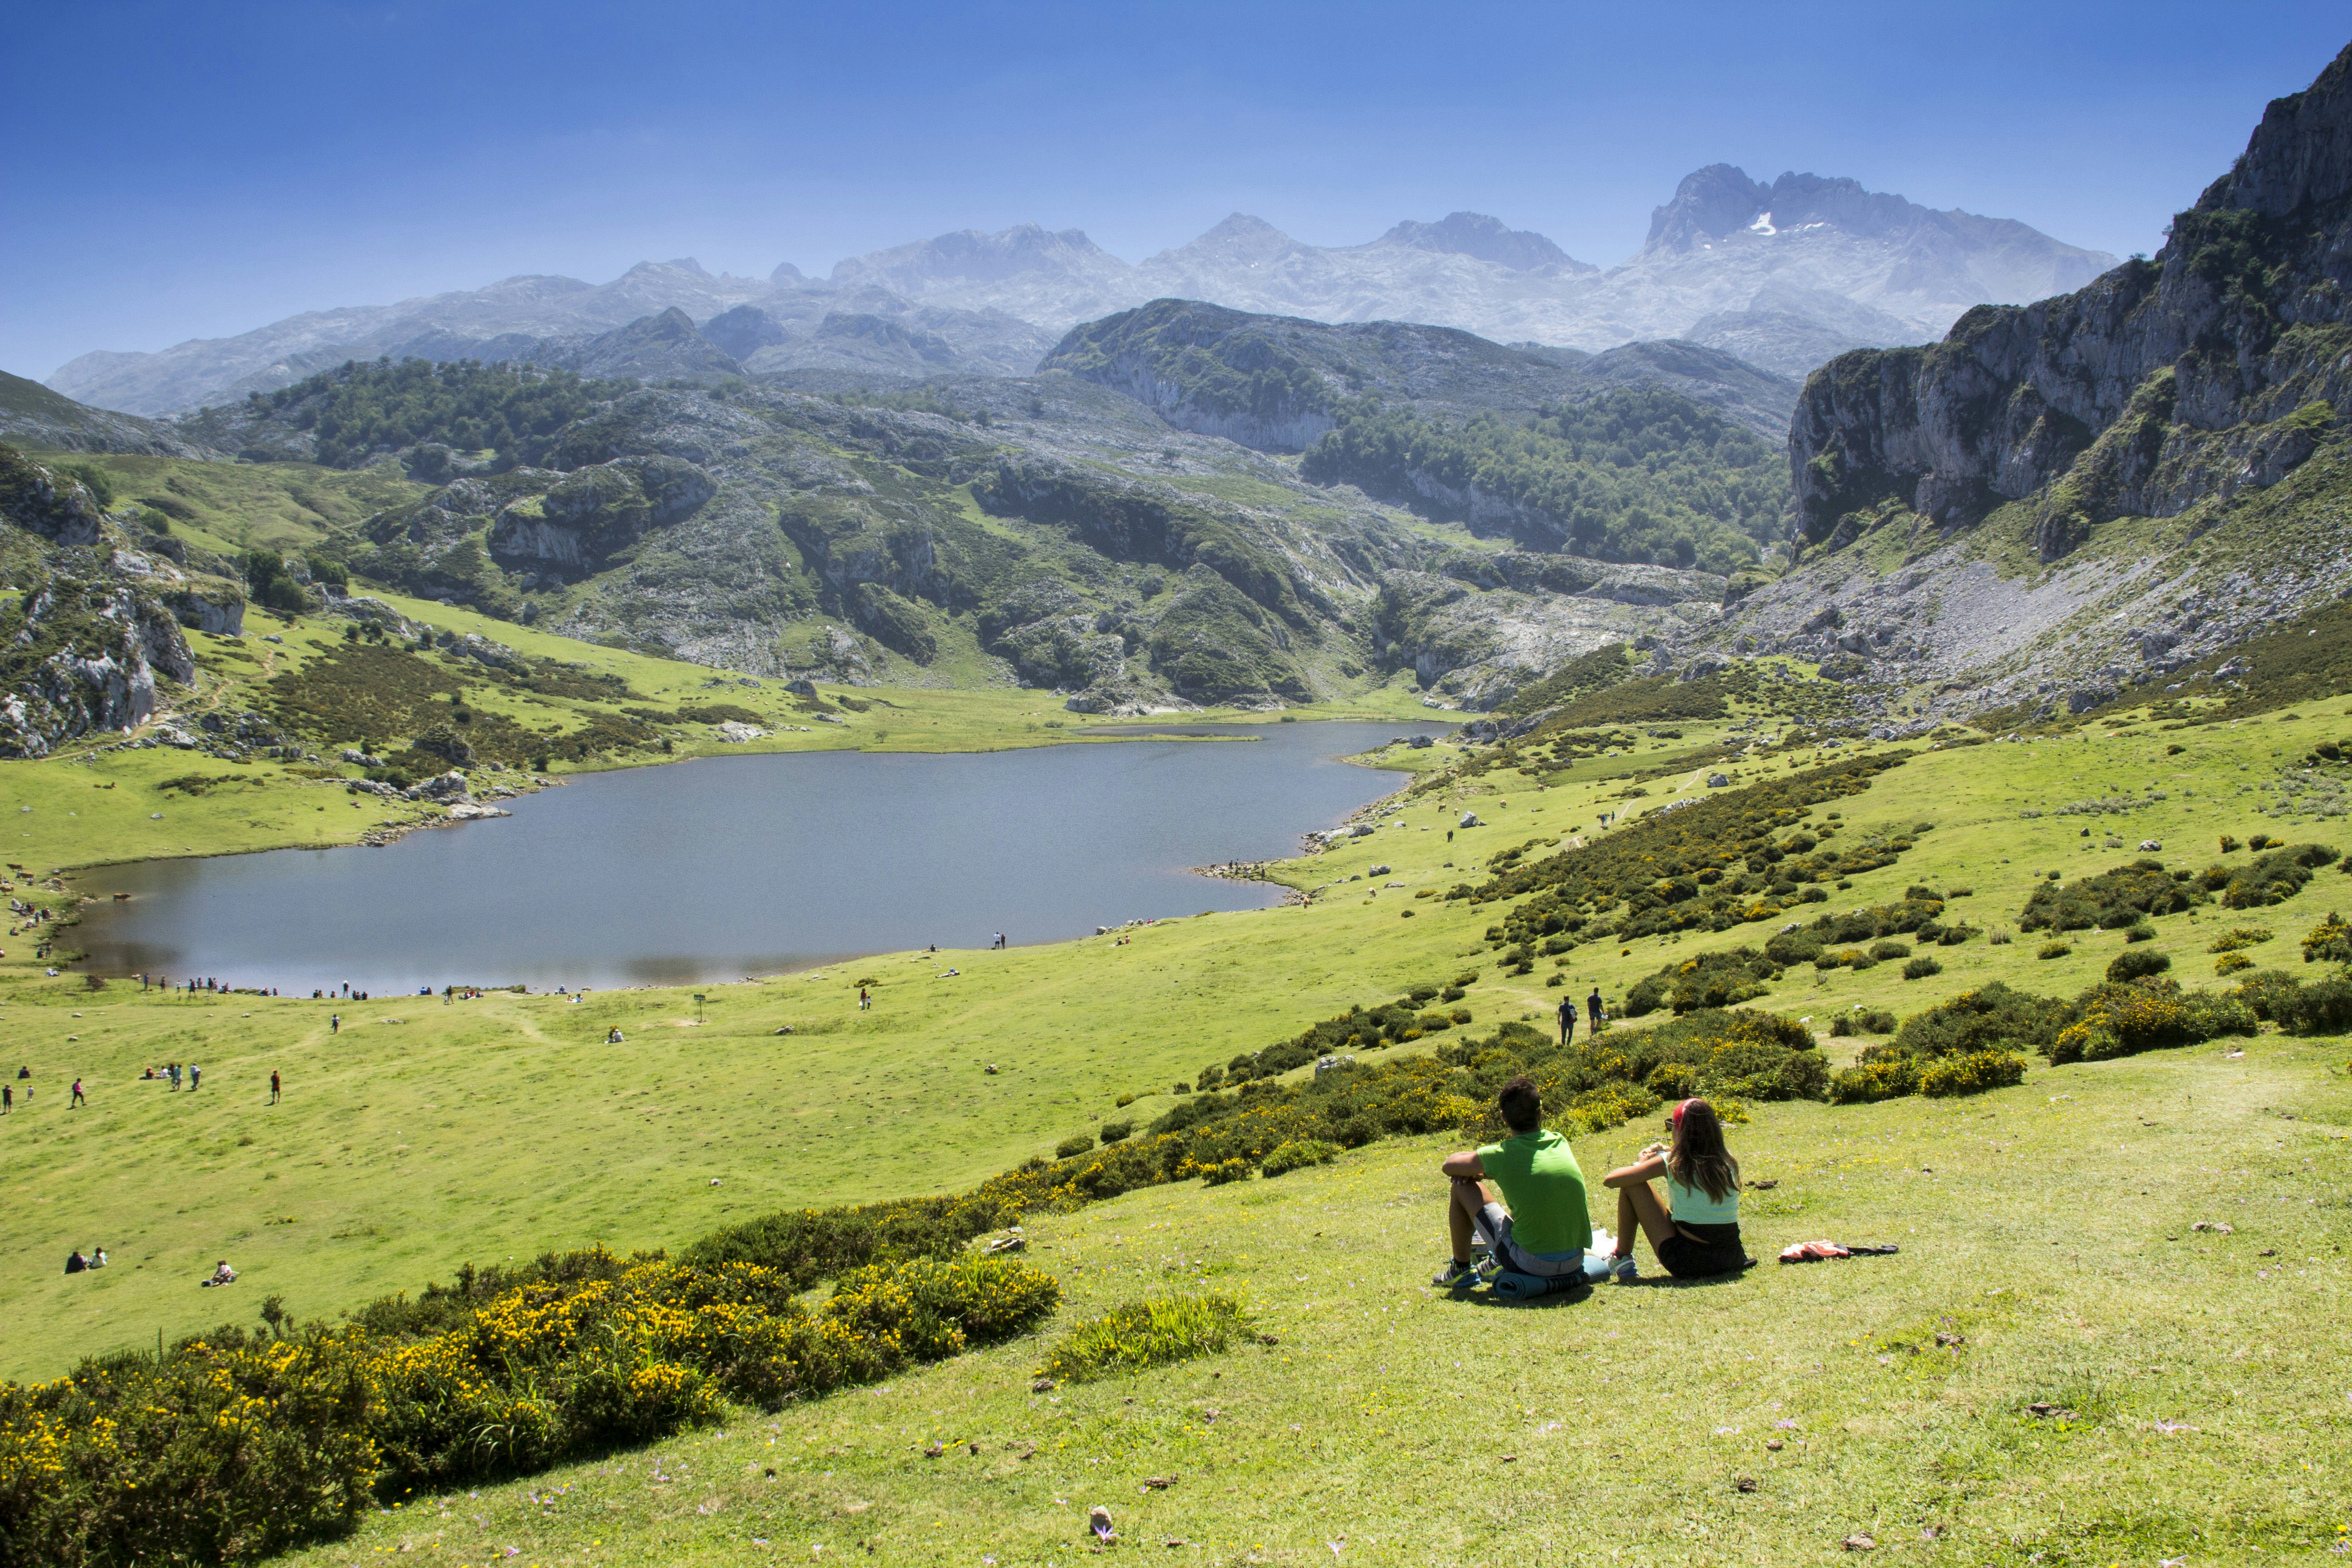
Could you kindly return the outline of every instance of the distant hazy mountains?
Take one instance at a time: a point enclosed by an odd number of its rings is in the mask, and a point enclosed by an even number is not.
[[[1162,298],[1199,300],[1249,311],[1339,322],[1389,320],[1455,327],[1492,339],[1596,352],[1643,340],[1687,339],[1793,376],[1849,348],[1928,342],[1977,303],[2030,301],[2078,288],[2115,264],[2115,258],[2063,244],[2018,222],[1927,209],[1846,180],[1786,174],[1769,186],[1722,164],[1685,177],[1635,257],[1605,271],[1568,256],[1546,237],[1466,212],[1433,223],[1404,221],[1366,245],[1318,247],[1238,213],[1188,244],[1130,265],[1074,230],[961,231],[841,261],[823,281],[782,265],[767,280],[711,275],[692,260],[642,264],[604,286],[541,275],[389,305],[305,313],[229,339],[193,340],[155,353],[89,353],[59,368],[47,384],[86,404],[139,414],[167,413],[276,388],[352,357],[528,358],[608,374],[592,342],[676,310],[716,352],[672,342],[649,363],[698,374],[1026,374],[1070,327]]]

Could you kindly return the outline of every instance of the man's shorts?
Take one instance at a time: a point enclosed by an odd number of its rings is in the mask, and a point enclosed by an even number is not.
[[[1489,1243],[1496,1263],[1512,1271],[1547,1279],[1571,1277],[1596,1279],[1607,1277],[1606,1261],[1585,1250],[1564,1258],[1548,1258],[1522,1248],[1512,1239],[1513,1219],[1499,1204],[1489,1203],[1484,1205],[1473,1229]]]

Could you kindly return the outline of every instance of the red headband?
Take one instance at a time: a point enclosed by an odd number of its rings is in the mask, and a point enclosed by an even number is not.
[[[1671,1115],[1671,1122],[1675,1131],[1678,1136],[1685,1114],[1689,1106],[1697,1102],[1693,1099],[1687,1099],[1676,1105]]]

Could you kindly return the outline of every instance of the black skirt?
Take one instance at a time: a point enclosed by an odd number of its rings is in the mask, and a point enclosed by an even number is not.
[[[1748,1266],[1738,1224],[1679,1225],[1676,1233],[1655,1247],[1658,1260],[1669,1274],[1678,1278],[1702,1278],[1738,1271]]]

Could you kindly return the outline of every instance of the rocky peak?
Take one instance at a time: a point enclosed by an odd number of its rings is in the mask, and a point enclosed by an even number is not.
[[[1720,163],[1699,169],[1682,178],[1670,203],[1654,209],[1643,252],[1688,250],[1706,239],[1723,237],[1748,226],[1765,209],[1769,189],[1750,179],[1742,169]]]
[[[1534,232],[1509,229],[1496,217],[1459,210],[1434,224],[1408,219],[1396,224],[1379,242],[1438,252],[1460,254],[1522,271],[1552,265],[1574,271],[1597,270],[1587,264],[1576,261],[1546,237]]]
[[[583,374],[593,378],[702,379],[742,374],[740,363],[703,335],[684,310],[674,306],[593,339],[573,355],[574,366]]]
[[[1145,263],[1146,268],[1168,264],[1248,267],[1271,262],[1301,248],[1297,241],[1263,219],[1235,212],[1184,246],[1160,253]]]
[[[1812,541],[1835,541],[1845,519],[1890,499],[1943,524],[1962,523],[2054,485],[2039,543],[2045,561],[2065,554],[2100,523],[2120,515],[2175,516],[2208,497],[2273,483],[2310,455],[2327,423],[2352,416],[2352,385],[2324,328],[2343,324],[2352,279],[2352,48],[2347,48],[2306,92],[2273,102],[2234,169],[2176,219],[2169,240],[2153,261],[2125,263],[2078,291],[2024,306],[1980,306],[1962,317],[1944,342],[1926,348],[1858,352],[1834,360],[1809,378],[1790,430],[1790,451],[1801,530]]]
[[[1023,223],[993,234],[967,229],[837,262],[831,274],[835,285],[871,284],[912,297],[943,289],[1001,282],[1028,275],[1086,277],[1108,267],[1125,268],[1076,228],[1050,233],[1035,223]]]
[[[2273,100],[2233,168],[2201,194],[2195,210],[2238,209],[2284,218],[2309,206],[2340,203],[2352,190],[2352,47],[2347,47],[2304,92]]]

